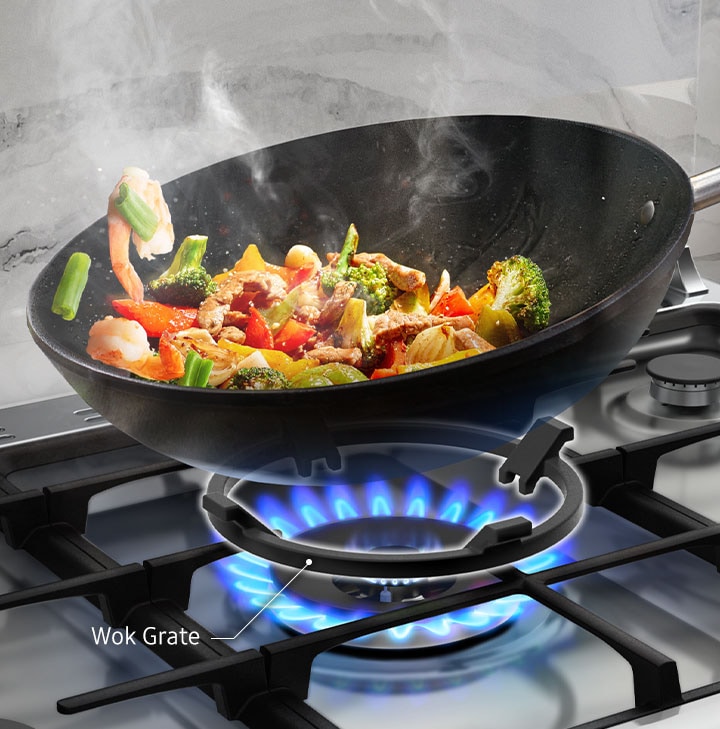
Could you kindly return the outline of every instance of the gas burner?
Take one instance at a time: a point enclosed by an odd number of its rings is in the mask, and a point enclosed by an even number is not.
[[[572,630],[568,624],[542,605],[529,600],[523,603],[517,617],[507,621],[499,627],[480,634],[475,640],[452,644],[443,649],[429,651],[377,650],[347,650],[319,656],[313,667],[313,678],[317,683],[334,688],[366,695],[420,694],[458,688],[488,675],[496,674],[514,664],[523,664],[547,653],[548,645],[568,638]],[[536,557],[538,571],[542,569]]]
[[[261,492],[244,485],[255,514],[296,541],[321,544],[338,549],[353,545],[369,553],[378,552],[387,558],[437,550],[444,546],[464,543],[483,525],[501,516],[522,516],[534,519],[541,514],[541,506],[521,503],[506,491],[488,490],[480,501],[476,501],[466,481],[456,478],[447,486],[415,474],[414,478],[352,486],[336,485],[325,488],[265,486]],[[412,578],[368,578],[305,572],[295,581],[296,571],[244,552],[218,563],[219,574],[230,590],[231,599],[248,619],[264,606],[275,622],[290,632],[304,634],[331,627],[417,601],[458,593],[496,581],[490,574]],[[429,653],[486,641],[509,628],[522,614],[523,620],[538,607],[523,594],[372,634],[345,644],[343,652],[392,651],[395,656],[409,651]],[[556,565],[565,559],[557,550],[548,550],[521,563],[527,573]],[[552,507],[540,500],[545,510]],[[475,496],[483,490],[476,487]]]
[[[687,428],[698,427],[720,419],[720,404],[714,404],[701,407],[686,407],[678,405],[663,405],[650,395],[648,384],[644,384],[618,396],[608,404],[608,415],[622,425],[655,435],[676,432],[678,427]]]
[[[629,429],[655,435],[676,432],[678,428],[694,428],[720,420],[720,358],[696,353],[684,352],[659,356],[649,360],[645,368],[647,375],[639,380],[637,384],[626,392],[620,392],[608,401],[607,412],[610,421]]]
[[[410,440],[375,451],[380,446],[354,446],[342,452],[346,469],[322,483],[272,484],[218,477],[212,478],[205,498],[221,493],[233,506],[230,515],[246,550],[219,564],[220,574],[237,606],[249,618],[263,610],[288,631],[305,634],[421,601],[450,595],[495,582],[496,578],[480,568],[513,562],[529,573],[559,563],[558,532],[580,515],[576,500],[582,501],[582,488],[574,471],[566,472],[556,452],[568,438],[568,428],[549,423],[531,432],[521,444],[504,444],[504,455],[468,452],[464,461],[450,459],[451,463],[419,474],[413,466],[430,447]],[[342,650],[436,651],[485,640],[507,629],[522,614],[537,607],[525,595],[512,595],[489,603],[381,631],[346,643]],[[442,434],[456,448],[467,443],[472,429],[457,428]],[[303,567],[301,576],[287,554],[312,558],[312,567]],[[521,473],[518,492],[497,485]],[[481,537],[482,549],[468,549],[488,529],[497,539]],[[209,510],[211,524],[217,522],[216,500]],[[355,483],[343,478],[349,474],[362,479]],[[394,478],[381,478],[380,473],[392,473]]]
[[[651,376],[650,395],[662,404],[683,407],[704,407],[716,405],[720,402],[720,358],[704,354],[690,353],[676,353],[657,357],[647,362],[647,372]]]

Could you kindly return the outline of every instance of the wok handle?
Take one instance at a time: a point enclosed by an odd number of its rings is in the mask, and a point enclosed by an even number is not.
[[[720,203],[720,167],[716,167],[690,177],[690,181],[693,191],[693,208],[696,212],[700,210],[711,206]]]

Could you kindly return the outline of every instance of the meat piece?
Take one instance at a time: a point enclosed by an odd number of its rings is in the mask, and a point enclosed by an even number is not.
[[[334,328],[341,318],[348,300],[352,297],[356,287],[356,283],[351,281],[340,281],[335,286],[332,294],[322,308],[315,324],[319,329],[330,328]]]
[[[354,255],[352,263],[355,265],[365,265],[370,266],[376,263],[380,264],[386,272],[389,280],[393,284],[399,289],[403,291],[413,291],[425,284],[426,280],[425,273],[419,270],[408,267],[398,263],[392,260],[382,253],[360,253]]]
[[[283,299],[287,294],[285,281],[276,274],[263,271],[232,271],[221,283],[215,293],[205,299],[199,306],[197,320],[200,327],[209,331],[212,335],[216,335],[224,325],[236,325],[238,321],[226,321],[226,317],[230,311],[234,300],[246,292],[257,292],[262,295],[267,305],[275,301]]]
[[[404,340],[430,327],[443,324],[451,325],[456,330],[473,328],[472,318],[468,316],[452,317],[429,315],[430,314],[403,313],[392,309],[387,312],[378,316],[375,320],[373,331],[377,345],[381,345],[396,339]]]
[[[237,311],[231,309],[226,311],[223,320],[223,328],[230,327],[244,329],[248,324],[250,317],[248,313]]]
[[[330,346],[322,346],[306,352],[305,357],[318,360],[321,364],[334,363],[343,363],[358,367],[362,364],[363,356],[360,348],[342,348]]]
[[[460,350],[477,349],[481,352],[492,351],[495,347],[470,328],[463,328],[456,331],[454,339],[456,347]]]
[[[312,305],[304,305],[295,310],[294,317],[296,320],[316,326],[320,316],[320,309]]]
[[[197,320],[200,327],[212,334],[217,334],[224,325],[225,314],[229,311],[234,297],[232,293],[218,291],[200,303],[198,310]]]
[[[244,332],[235,326],[223,326],[217,334],[218,339],[225,339],[238,344],[244,344],[246,336]]]
[[[425,272],[405,266],[394,261],[382,253],[358,253],[351,258],[351,265],[356,266],[362,265],[371,266],[377,262],[386,271],[389,281],[402,291],[412,291],[424,285],[426,281]],[[334,265],[339,257],[339,253],[332,253],[327,256],[330,265]]]

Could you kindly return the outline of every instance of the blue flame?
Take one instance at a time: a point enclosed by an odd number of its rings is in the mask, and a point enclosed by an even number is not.
[[[287,503],[268,493],[257,496],[254,509],[260,518],[287,538],[295,537],[324,524],[370,517],[387,517],[404,516],[429,519],[461,525],[473,533],[488,523],[513,516],[533,517],[527,508],[508,509],[508,496],[504,490],[491,490],[480,505],[472,502],[470,485],[460,480],[438,497],[427,478],[415,475],[407,483],[402,493],[394,492],[386,481],[377,478],[359,491],[338,483],[320,490],[302,486],[291,487]],[[499,627],[518,616],[533,605],[532,599],[522,595],[514,595],[485,604],[389,629],[383,634],[400,647],[418,630],[443,642],[456,640],[463,636],[481,634]],[[276,579],[271,563],[250,553],[243,552],[221,561],[218,566],[222,579],[231,589],[241,609],[256,612],[266,605],[282,587]],[[305,633],[346,623],[374,614],[360,605],[356,611],[318,604],[287,589],[275,598],[266,611],[278,622],[301,633]],[[545,570],[561,561],[560,551],[548,550],[517,563],[517,567],[527,572]],[[374,636],[353,641],[360,645]]]

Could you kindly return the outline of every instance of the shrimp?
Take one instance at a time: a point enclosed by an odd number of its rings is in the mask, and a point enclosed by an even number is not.
[[[165,331],[159,340],[158,353],[153,352],[149,344],[146,332],[138,322],[109,316],[96,322],[90,329],[87,351],[92,358],[112,366],[126,370],[146,379],[161,381],[168,381],[181,377],[184,373],[184,357],[172,343],[172,336]]]
[[[141,302],[144,297],[144,287],[130,260],[129,244],[131,237],[141,259],[152,260],[154,256],[171,252],[174,242],[174,232],[168,207],[163,197],[159,182],[149,179],[148,173],[138,167],[127,167],[110,195],[108,205],[108,228],[109,252],[113,270],[123,288],[134,301]],[[142,240],[118,211],[114,201],[118,197],[120,185],[126,183],[147,202],[159,219],[159,224],[154,236],[147,241]]]

